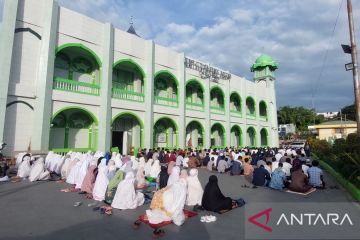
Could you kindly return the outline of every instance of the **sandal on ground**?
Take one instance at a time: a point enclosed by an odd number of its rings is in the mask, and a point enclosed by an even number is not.
[[[74,205],[74,207],[78,207],[83,203],[79,202],[75,202]]]
[[[161,229],[155,229],[153,232],[153,238],[156,239],[162,237],[165,233],[165,231]]]
[[[141,221],[140,220],[136,220],[133,224],[133,229],[135,229],[135,230],[139,228],[141,224]]]

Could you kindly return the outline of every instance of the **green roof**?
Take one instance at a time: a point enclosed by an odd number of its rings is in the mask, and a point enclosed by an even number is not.
[[[252,64],[251,71],[257,70],[255,69],[259,68],[263,68],[267,66],[272,70],[274,70],[278,68],[278,65],[269,55],[263,54],[262,55],[258,57],[253,65]]]

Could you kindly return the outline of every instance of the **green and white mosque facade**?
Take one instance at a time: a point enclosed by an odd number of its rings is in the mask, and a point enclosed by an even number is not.
[[[65,152],[71,149],[78,151],[97,150],[105,151],[117,146],[124,154],[132,149],[160,147],[173,148],[203,148],[232,146],[236,147],[253,146],[278,146],[277,119],[274,71],[278,66],[268,55],[261,55],[250,68],[254,75],[254,80],[248,80],[202,63],[175,51],[139,37],[132,26],[126,31],[116,29],[109,23],[102,23],[60,6],[54,0],[5,0],[0,39],[0,140],[8,144],[4,154],[11,155],[22,150],[43,151],[54,150],[58,152]]]

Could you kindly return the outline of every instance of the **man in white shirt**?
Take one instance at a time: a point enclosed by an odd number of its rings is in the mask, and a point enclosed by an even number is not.
[[[291,173],[290,175],[290,170],[292,167],[292,166],[290,162],[291,162],[290,158],[287,158],[285,162],[284,161],[282,170],[286,173],[284,174],[288,177],[290,177]]]

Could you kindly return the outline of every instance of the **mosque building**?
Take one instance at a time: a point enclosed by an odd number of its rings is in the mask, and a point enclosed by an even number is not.
[[[56,0],[5,0],[0,40],[0,141],[6,142],[5,156],[21,151],[44,151],[53,150],[57,152],[97,150],[106,151],[116,147],[123,153],[128,153],[134,149],[161,147],[170,148],[191,148],[262,146],[278,146],[277,115],[274,72],[279,67],[269,55],[261,55],[250,68],[255,78],[249,80],[196,60],[184,54],[142,38],[137,34],[132,24],[127,32],[115,28],[109,23],[103,23],[58,5]]]

